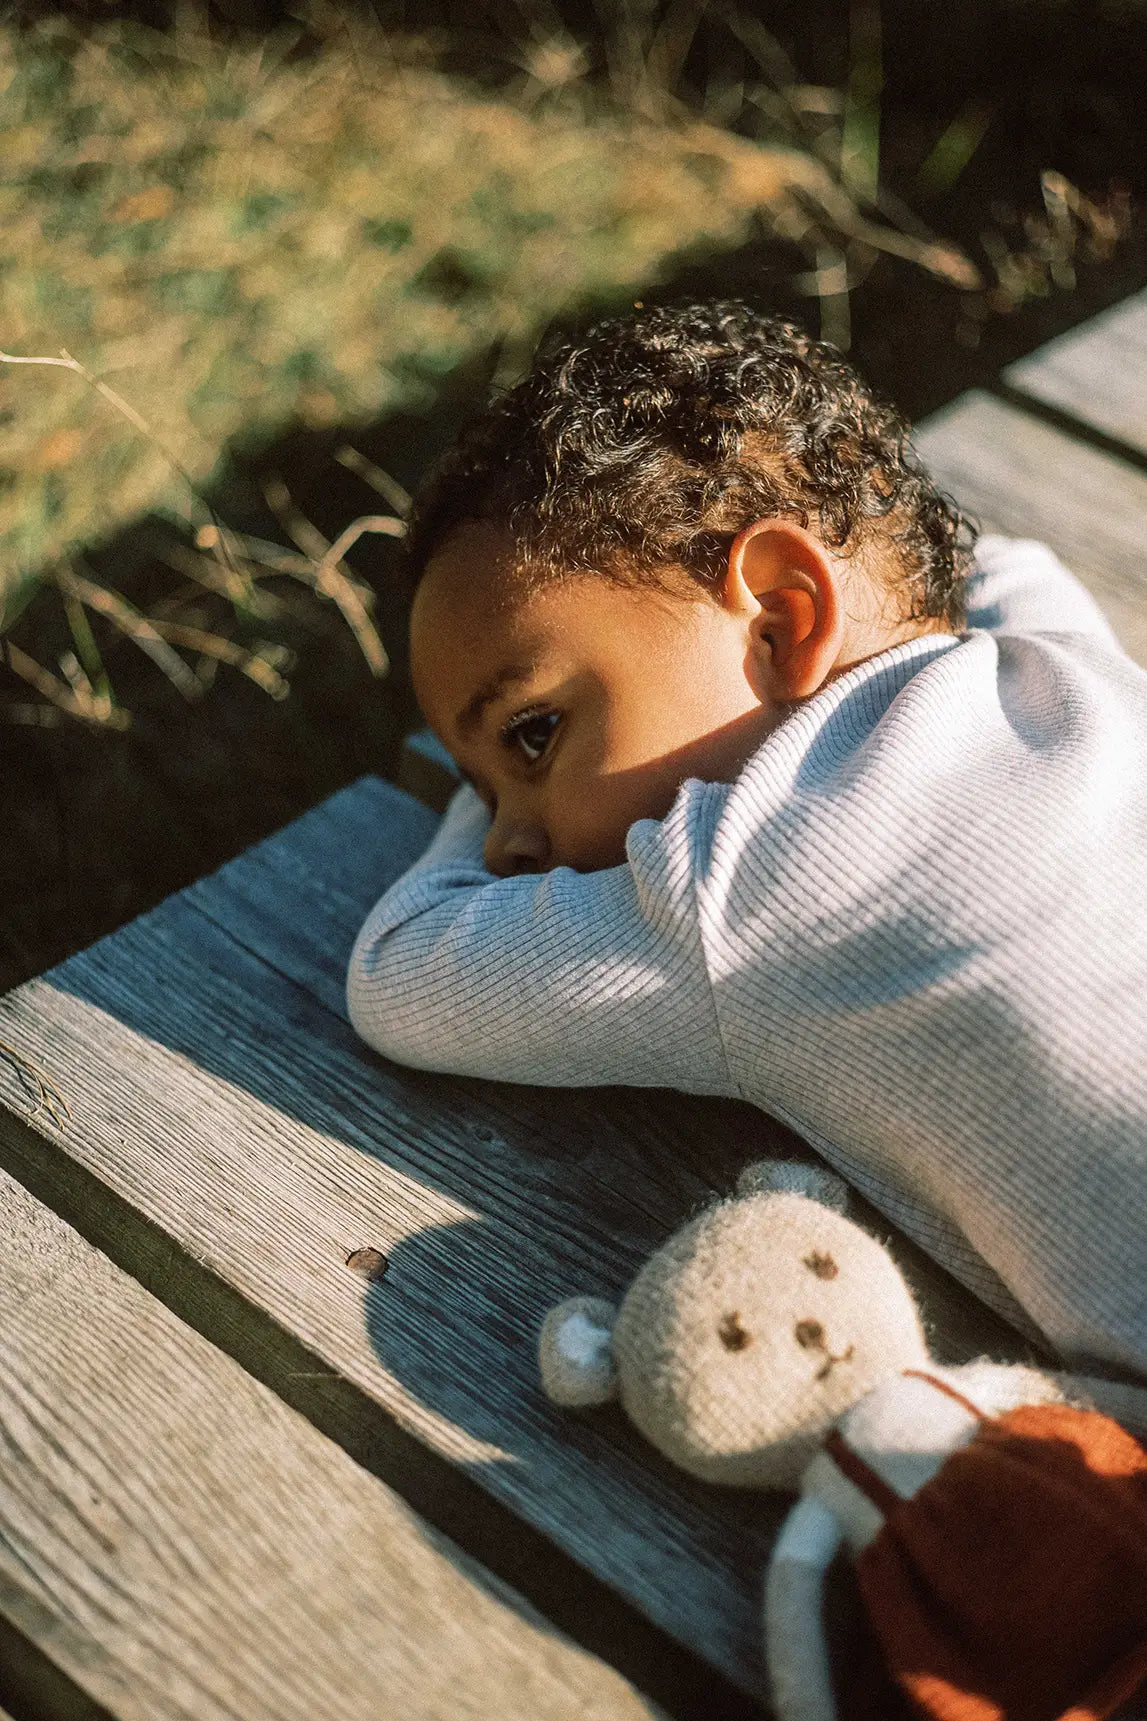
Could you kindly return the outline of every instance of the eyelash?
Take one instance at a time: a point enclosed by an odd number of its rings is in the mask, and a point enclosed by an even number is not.
[[[518,712],[503,725],[500,734],[501,743],[508,748],[517,752],[524,763],[529,766],[538,765],[548,751],[559,722],[558,714],[542,708]],[[548,720],[551,726],[547,732],[544,742],[537,754],[531,757],[524,749],[522,742],[522,734],[530,725]]]

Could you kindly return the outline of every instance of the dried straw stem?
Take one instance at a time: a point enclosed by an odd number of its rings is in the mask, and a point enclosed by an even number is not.
[[[127,729],[131,722],[130,713],[112,705],[108,695],[85,694],[80,687],[68,685],[9,640],[0,640],[0,655],[12,671],[54,706],[72,716],[113,729]]]
[[[232,666],[251,679],[273,698],[282,700],[289,692],[289,684],[267,660],[256,652],[247,651],[228,638],[188,625],[152,618],[154,628],[167,640]]]
[[[53,577],[59,589],[105,617],[149,656],[183,696],[190,701],[197,699],[201,692],[201,685],[190,668],[172,648],[153,624],[120,595],[77,573],[71,567],[63,566],[56,569]]]

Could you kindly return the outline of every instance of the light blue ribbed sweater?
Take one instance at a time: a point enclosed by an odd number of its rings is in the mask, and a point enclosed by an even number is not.
[[[985,538],[978,551],[967,635],[930,636],[889,650],[848,672],[794,712],[760,747],[733,785],[685,782],[667,818],[633,825],[624,867],[494,879],[481,863],[488,816],[473,790],[459,790],[425,857],[382,898],[364,925],[351,960],[347,998],[356,1030],[384,1055],[421,1067],[545,1085],[639,1084],[742,1097],[791,1125],[895,1222],[974,1290],[1014,1319],[1022,1311],[1071,1362],[1100,1358],[1147,1375],[1147,675],[1122,653],[1089,596],[1042,546]]]

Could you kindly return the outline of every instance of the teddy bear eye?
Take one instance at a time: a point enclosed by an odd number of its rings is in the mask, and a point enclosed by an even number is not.
[[[820,1279],[831,1280],[838,1275],[839,1269],[837,1264],[830,1254],[814,1251],[807,1256],[803,1258],[803,1264]]]
[[[821,1323],[815,1320],[808,1319],[799,1321],[794,1328],[794,1336],[798,1344],[803,1348],[823,1348],[825,1338],[824,1329]]]
[[[725,1315],[718,1326],[718,1335],[722,1344],[727,1350],[735,1352],[745,1349],[751,1343],[751,1336],[742,1325],[738,1313],[734,1311]]]

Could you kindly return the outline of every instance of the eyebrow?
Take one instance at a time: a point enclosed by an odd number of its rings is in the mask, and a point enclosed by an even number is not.
[[[533,665],[519,663],[506,665],[479,687],[458,716],[456,726],[459,734],[468,735],[477,727],[486,708],[491,703],[510,686],[526,681],[533,674]]]

